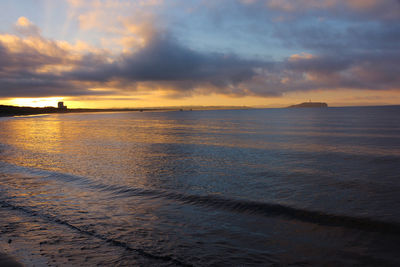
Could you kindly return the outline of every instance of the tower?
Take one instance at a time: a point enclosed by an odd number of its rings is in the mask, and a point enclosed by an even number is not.
[[[67,109],[67,106],[64,106],[64,102],[58,102],[58,109]]]

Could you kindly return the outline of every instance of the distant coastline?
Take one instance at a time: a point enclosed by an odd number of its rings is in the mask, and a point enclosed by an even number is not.
[[[79,108],[71,109],[51,107],[22,107],[7,105],[0,105],[0,116],[15,116],[34,115],[43,114],[66,113],[72,113],[95,112],[134,112],[157,111],[180,111],[203,110],[211,110],[234,109],[250,109],[250,107],[242,106],[196,106],[174,107],[134,108],[123,108],[99,109]]]
[[[82,108],[74,109],[63,109],[52,107],[23,107],[4,105],[0,105],[0,116],[10,116],[33,115],[41,114],[64,113],[70,113],[91,112],[124,111],[143,111],[143,109],[86,109]]]
[[[43,114],[66,113],[81,113],[104,112],[135,112],[168,111],[186,111],[209,110],[242,110],[265,109],[295,108],[328,108],[327,104],[323,102],[305,102],[303,103],[286,107],[260,107],[238,106],[180,106],[158,107],[134,108],[121,108],[99,109],[82,108],[64,109],[60,109],[53,107],[45,107],[41,108],[37,107],[22,107],[6,105],[0,105],[0,117],[13,116],[17,116],[38,115]],[[362,108],[385,107],[399,107],[400,105],[366,105],[364,106],[336,106],[333,108]]]
[[[303,102],[303,103],[295,105],[292,105],[287,108],[326,108],[328,107],[327,103],[321,102]]]

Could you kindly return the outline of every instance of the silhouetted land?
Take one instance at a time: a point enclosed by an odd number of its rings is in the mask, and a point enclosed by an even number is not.
[[[87,109],[83,108],[71,109],[61,109],[53,107],[46,107],[42,108],[34,107],[21,107],[4,105],[0,105],[0,116],[4,116],[27,115],[44,114],[55,113],[68,113],[91,112],[107,112],[130,111],[148,111],[161,110],[159,109]],[[173,110],[171,109],[162,109],[165,110]]]
[[[133,111],[141,112],[146,111],[186,111],[195,110],[218,109],[248,109],[248,107],[233,107],[228,106],[218,107],[214,106],[206,107],[195,106],[191,107],[183,107],[151,108],[134,108],[112,109],[87,109],[83,108],[71,109],[61,109],[53,107],[46,107],[42,108],[34,107],[21,107],[5,105],[0,105],[0,116],[7,116],[30,115],[44,114],[55,113],[70,113],[93,112],[110,112]]]
[[[325,103],[321,102],[305,102],[303,103],[289,106],[289,108],[326,108],[329,106]]]

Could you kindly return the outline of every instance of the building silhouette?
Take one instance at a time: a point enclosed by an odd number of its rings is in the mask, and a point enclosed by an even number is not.
[[[58,102],[58,109],[61,109],[66,110],[67,108],[67,106],[64,106],[64,102]]]

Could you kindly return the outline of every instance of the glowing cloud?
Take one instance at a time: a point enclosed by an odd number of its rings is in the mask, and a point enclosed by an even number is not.
[[[272,0],[202,1],[196,2],[180,0],[173,1],[149,0],[129,1],[93,0],[89,1],[67,0],[65,29],[71,26],[73,31],[65,30],[64,34],[53,36],[58,28],[44,27],[39,16],[19,17],[17,21],[10,22],[11,31],[0,34],[0,98],[21,97],[66,97],[83,96],[88,98],[105,97],[112,99],[138,99],[145,95],[157,96],[168,100],[217,95],[233,97],[279,97],[296,92],[314,92],[342,90],[400,91],[399,65],[400,55],[400,13],[399,2],[395,0],[351,0],[347,1],[331,0],[318,0],[280,1]]]

